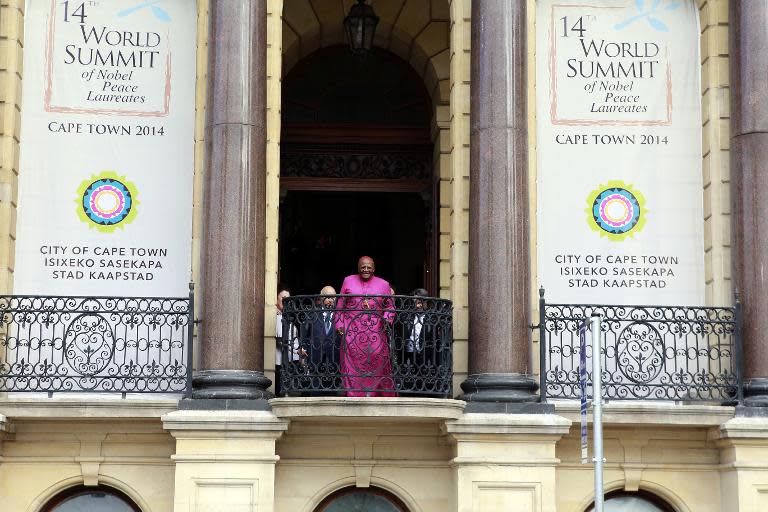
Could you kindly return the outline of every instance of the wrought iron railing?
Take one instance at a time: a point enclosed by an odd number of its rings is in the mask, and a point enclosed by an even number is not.
[[[191,291],[189,297],[175,298],[125,297],[25,296],[0,296],[0,391],[15,392],[92,392],[147,393],[189,393],[191,389],[193,322],[193,295]]]
[[[282,366],[280,380],[283,393],[289,395],[410,396],[452,397],[452,303],[448,300],[427,297],[395,296],[331,295],[327,296],[295,296],[283,299],[282,336],[277,348],[282,351]]]
[[[604,398],[610,400],[644,400],[740,402],[743,394],[740,364],[740,334],[739,306],[734,307],[622,306],[562,304],[546,304],[542,289],[540,301],[540,359],[543,363],[540,386],[542,402],[549,398],[579,399],[580,328],[594,314],[600,314],[603,343],[601,351],[602,377]],[[591,388],[592,351],[587,331],[586,356],[587,379]]]

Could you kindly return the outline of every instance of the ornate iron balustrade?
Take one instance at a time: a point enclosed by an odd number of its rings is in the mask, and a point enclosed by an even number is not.
[[[427,297],[358,295],[331,295],[327,296],[293,296],[283,300],[282,339],[278,340],[278,350],[282,351],[281,387],[284,393],[291,395],[404,396],[452,397],[452,303],[448,300]]]
[[[706,307],[635,306],[580,305],[572,304],[546,304],[541,289],[540,308],[540,360],[544,362],[540,375],[541,399],[552,398],[579,399],[580,326],[594,314],[602,315],[603,346],[601,350],[604,398],[610,400],[652,400],[740,402],[743,395],[740,362],[740,332],[739,305],[733,308]],[[587,332],[587,380],[590,387],[592,379],[592,361],[591,335]]]
[[[0,391],[17,392],[59,392],[189,393],[191,389],[191,363],[193,328],[193,294],[186,298],[113,297],[35,296],[0,296]]]

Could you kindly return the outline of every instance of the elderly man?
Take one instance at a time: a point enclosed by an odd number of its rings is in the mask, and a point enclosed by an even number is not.
[[[336,327],[341,337],[341,366],[342,382],[349,397],[366,396],[395,396],[387,332],[395,316],[390,292],[391,288],[388,282],[383,279],[374,276],[375,266],[373,259],[364,255],[358,262],[358,273],[345,278],[341,288],[341,296],[337,303]]]
[[[325,286],[320,293],[319,300],[308,321],[303,323],[301,336],[302,346],[309,355],[309,375],[320,375],[311,380],[311,392],[319,393],[330,391],[338,387],[335,382],[338,375],[339,365],[340,336],[335,326],[335,314],[334,310],[336,290],[330,286]]]

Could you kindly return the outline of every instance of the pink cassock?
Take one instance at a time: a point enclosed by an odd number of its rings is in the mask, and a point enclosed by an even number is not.
[[[384,295],[388,297],[340,297],[337,302],[336,329],[342,328],[344,333],[341,344],[340,366],[343,384],[347,391],[347,396],[353,397],[366,396],[396,396],[397,393],[378,391],[382,389],[395,390],[386,329],[387,325],[392,323],[395,316],[391,296],[391,290],[389,282],[374,276],[365,282],[359,275],[352,275],[345,278],[340,291],[341,295]]]

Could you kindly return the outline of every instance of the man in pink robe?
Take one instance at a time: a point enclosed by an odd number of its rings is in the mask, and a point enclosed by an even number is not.
[[[353,397],[366,396],[395,396],[387,334],[387,326],[393,322],[395,315],[390,292],[391,288],[387,281],[374,276],[375,266],[373,260],[365,255],[358,262],[358,273],[345,278],[340,290],[341,295],[337,302],[336,328],[342,336],[340,366],[343,384],[347,391],[347,396]],[[349,297],[344,295],[360,295],[355,297]]]

